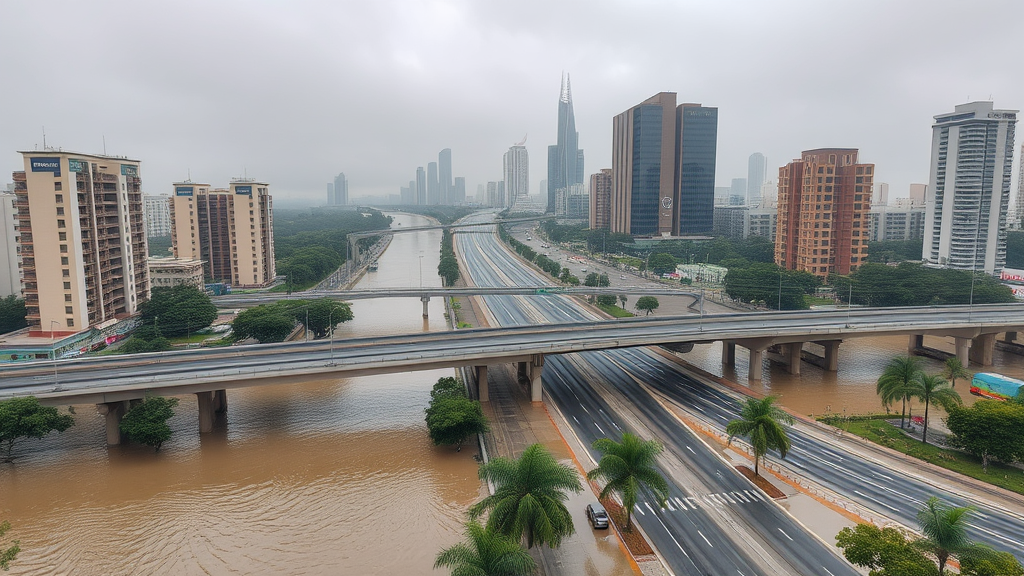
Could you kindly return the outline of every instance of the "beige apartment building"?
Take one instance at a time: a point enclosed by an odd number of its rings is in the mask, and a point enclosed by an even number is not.
[[[148,259],[149,272],[152,288],[173,287],[180,285],[187,285],[192,286],[200,290],[204,290],[204,279],[203,264],[200,260],[171,258],[156,258],[152,257]]]
[[[267,183],[246,179],[231,180],[228,189],[211,189],[210,185],[190,182],[175,183],[171,204],[171,233],[174,258],[201,260],[205,266],[208,278],[214,282],[223,282],[239,288],[264,287],[272,282],[276,274],[273,243],[272,197],[269,193]]]
[[[139,161],[118,157],[48,150],[21,152],[26,170],[13,173],[18,214],[18,236],[23,266],[24,291],[30,335],[52,337],[74,334],[84,329],[126,317],[136,312],[140,304],[150,297]]]

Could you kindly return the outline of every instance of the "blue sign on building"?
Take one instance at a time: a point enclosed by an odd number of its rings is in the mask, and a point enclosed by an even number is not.
[[[129,176],[138,176],[138,167],[133,165],[121,164],[121,174]]]
[[[44,157],[37,158],[30,158],[31,172],[51,172],[58,176],[61,174],[60,163],[60,158]]]
[[[193,196],[194,188],[190,186],[188,187],[175,187],[175,196],[184,196],[191,197]]]
[[[252,186],[235,186],[235,193],[238,194],[246,195],[250,197],[252,196]]]
[[[69,159],[69,172],[81,172],[86,171],[86,166],[88,164],[84,161],[76,159]]]

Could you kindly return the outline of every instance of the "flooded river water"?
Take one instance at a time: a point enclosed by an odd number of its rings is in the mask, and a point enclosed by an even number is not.
[[[432,447],[422,417],[433,381],[451,371],[434,371],[229,390],[227,420],[216,432],[199,437],[195,396],[183,396],[171,424],[175,436],[158,452],[133,446],[105,447],[103,421],[92,405],[76,406],[76,427],[62,434],[20,444],[14,464],[0,465],[0,519],[9,519],[23,549],[9,574],[216,574],[428,574],[439,549],[460,540],[465,509],[482,494],[472,451]],[[436,286],[440,231],[398,234],[380,261],[380,271],[365,276],[359,286],[418,286],[421,261],[423,284]],[[419,299],[388,299],[353,302],[354,319],[336,331],[336,337],[445,329],[441,300],[431,301],[429,321],[423,321]],[[427,225],[421,216],[397,215],[396,226]]]

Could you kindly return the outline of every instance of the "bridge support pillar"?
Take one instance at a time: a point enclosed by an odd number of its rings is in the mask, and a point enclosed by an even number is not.
[[[543,402],[542,376],[544,361],[544,355],[535,355],[530,363],[530,370],[531,402]]]
[[[728,341],[723,341],[722,356],[722,365],[731,367],[735,365],[736,344]]]
[[[1009,343],[1013,343],[1017,336],[1017,332],[1005,332],[1004,342]]]
[[[199,429],[200,433],[207,433],[212,432],[215,418],[215,392],[213,391],[195,393],[198,400],[199,424]]]
[[[428,318],[428,306],[430,299],[429,295],[421,297],[422,307],[422,318]]]
[[[487,365],[481,365],[475,367],[478,392],[478,400],[481,402],[489,402],[489,391],[487,377]]]
[[[912,334],[909,336],[908,349],[908,355],[915,355],[918,349],[923,348],[924,340],[924,334]]]
[[[99,414],[105,416],[105,421],[106,441],[107,445],[120,445],[122,437],[120,430],[120,422],[127,410],[126,402],[114,402],[97,404],[97,410]]]
[[[763,374],[763,360],[764,350],[749,349],[748,380],[762,380]]]
[[[227,404],[226,389],[221,389],[214,391],[213,401],[215,413],[220,414],[227,412]]]
[[[982,334],[974,338],[972,341],[969,354],[970,360],[983,366],[990,366],[992,365],[996,334],[991,333],[987,334]]]
[[[825,366],[826,370],[834,372],[838,370],[838,354],[840,341],[827,341],[823,343],[825,354]]]
[[[529,361],[521,361],[517,363],[517,379],[521,382],[529,378],[530,373],[529,368]]]
[[[794,342],[786,345],[787,359],[787,370],[789,374],[798,375],[800,374],[801,361],[802,361],[801,355],[803,344],[802,342]]]
[[[970,360],[970,349],[972,338],[954,337],[955,343],[956,357],[960,359],[960,361],[964,367],[968,367]]]

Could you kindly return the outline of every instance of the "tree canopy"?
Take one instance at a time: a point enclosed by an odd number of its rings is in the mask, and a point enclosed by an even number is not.
[[[326,337],[334,326],[353,319],[353,313],[347,303],[328,298],[323,298],[307,302],[308,312],[306,307],[292,306],[292,317],[297,321],[302,324],[313,334],[314,338],[321,338]],[[308,318],[308,327],[306,324]]]
[[[465,439],[473,435],[487,432],[489,428],[488,422],[482,411],[480,402],[464,397],[450,395],[441,397],[432,401],[426,411],[426,421],[431,439],[435,445],[456,445],[458,451]]]
[[[747,398],[741,408],[740,417],[729,422],[726,427],[726,431],[729,435],[728,441],[731,442],[734,437],[739,436],[747,438],[754,452],[755,462],[755,476],[759,473],[758,462],[764,459],[769,450],[777,450],[781,458],[785,458],[790,448],[790,440],[783,424],[793,425],[794,419],[775,405],[776,396],[767,396],[763,398]]]
[[[150,299],[140,305],[140,316],[144,324],[156,325],[162,335],[170,337],[185,335],[210,326],[217,317],[217,308],[203,291],[189,285],[180,285],[172,287],[160,287],[152,289]]]
[[[983,273],[973,273],[968,270],[930,268],[915,262],[904,262],[895,267],[869,261],[861,266],[849,276],[837,277],[833,280],[837,296],[845,301],[851,293],[854,304],[879,307],[940,305],[1002,303],[1015,301],[1010,288],[1002,284],[995,278]]]
[[[636,302],[634,306],[637,310],[646,312],[646,315],[649,315],[661,305],[655,296],[641,296]]]
[[[178,403],[178,399],[155,396],[150,396],[130,408],[123,418],[120,424],[120,430],[130,441],[156,447],[157,451],[172,436],[172,431],[166,422],[174,415],[173,409]]]
[[[15,295],[10,295],[4,298],[0,298],[0,334],[9,332],[23,328],[27,326],[27,310],[24,300],[16,297]]]
[[[936,571],[935,564],[925,556],[901,530],[893,527],[879,528],[870,524],[859,524],[852,528],[848,527],[842,529],[836,537],[837,545],[843,552],[844,557],[853,564],[870,569],[870,576],[935,576]]]
[[[725,290],[729,296],[744,302],[762,302],[769,308],[782,310],[799,310],[808,308],[804,298],[804,294],[811,294],[821,283],[818,277],[808,272],[802,271],[786,270],[774,264],[729,262],[729,269],[725,279]]]
[[[270,305],[260,305],[240,312],[232,322],[232,328],[233,334],[237,340],[244,340],[250,338],[255,339],[261,343],[281,342],[290,334],[295,324],[295,319],[276,304]]]
[[[6,449],[5,462],[11,462],[13,449],[16,440],[23,438],[41,438],[53,431],[62,432],[74,425],[74,418],[68,414],[62,414],[54,407],[42,406],[37,398],[32,396],[14,398],[0,402],[0,443],[6,443]]]
[[[1024,405],[994,400],[980,400],[970,407],[950,407],[946,423],[951,433],[947,440],[954,446],[960,448],[981,459],[986,473],[991,458],[1007,464],[1024,459]]]
[[[649,267],[654,273],[658,275],[675,272],[677,260],[672,254],[664,253],[657,253],[650,256],[648,261]]]
[[[477,521],[471,521],[466,524],[467,542],[461,542],[444,550],[437,556],[434,567],[439,568],[445,567],[450,568],[452,576],[527,576],[534,573],[536,566],[532,556],[525,550],[517,539],[484,528]]]
[[[621,443],[604,437],[593,442],[593,448],[602,454],[598,466],[587,474],[588,480],[605,479],[607,482],[600,494],[600,498],[607,498],[613,491],[621,496],[626,515],[626,529],[631,528],[631,513],[642,487],[650,491],[655,497],[660,507],[664,507],[668,494],[668,484],[656,467],[656,459],[663,449],[662,445],[654,440],[644,440],[629,432],[623,434]]]

